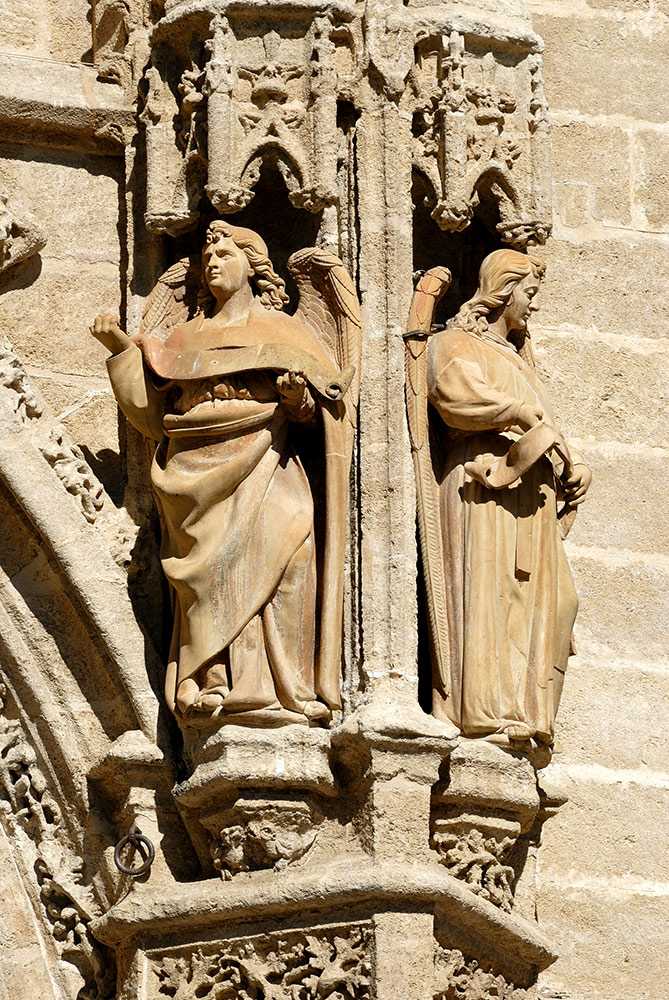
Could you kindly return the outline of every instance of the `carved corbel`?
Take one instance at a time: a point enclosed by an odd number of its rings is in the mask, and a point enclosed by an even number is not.
[[[321,730],[247,730],[237,727],[230,727],[191,746],[190,755],[195,766],[192,776],[174,789],[175,799],[204,869],[212,869],[227,881],[242,872],[279,871],[302,859],[316,843],[327,802],[336,796],[336,787],[329,761],[330,742],[328,734]]]
[[[450,874],[465,884],[470,891],[509,913],[513,907],[516,882],[523,864],[513,864],[516,854],[514,850],[521,836],[529,833],[539,813],[540,804],[534,768],[528,760],[512,756],[503,749],[483,741],[471,741],[456,749],[450,757],[445,777],[432,790],[431,845]]]
[[[12,206],[7,192],[0,188],[0,274],[37,254],[45,247],[47,240],[46,234],[28,212],[18,206]]]

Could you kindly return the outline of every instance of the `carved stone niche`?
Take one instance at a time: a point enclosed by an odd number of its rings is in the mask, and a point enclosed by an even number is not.
[[[195,225],[201,200],[205,193],[219,214],[238,212],[251,201],[263,161],[276,166],[284,178],[292,205],[314,213],[329,212],[335,219],[338,200],[337,171],[340,141],[337,120],[337,98],[350,98],[359,75],[361,58],[357,29],[352,26],[353,7],[341,2],[321,8],[295,5],[289,17],[268,5],[263,11],[264,22],[259,31],[257,7],[237,5],[220,14],[220,4],[204,2],[172,3],[152,34],[152,62],[146,74],[144,107],[141,116],[146,132],[147,168],[147,226],[154,231],[175,234]]]
[[[439,33],[427,26],[419,33],[413,77],[413,166],[426,182],[426,205],[440,228],[457,233],[467,227],[481,201],[494,210],[493,223],[502,242],[518,248],[545,242],[551,230],[550,159],[549,123],[543,84],[542,41],[530,32],[514,38],[512,47],[502,33],[485,39],[453,29]]]
[[[450,874],[464,883],[469,890],[508,913],[513,909],[516,883],[523,869],[527,850],[519,840],[531,831],[540,811],[540,801],[535,770],[530,761],[520,754],[481,740],[466,740],[454,750],[443,770],[443,778],[433,787],[431,819],[431,845]]]

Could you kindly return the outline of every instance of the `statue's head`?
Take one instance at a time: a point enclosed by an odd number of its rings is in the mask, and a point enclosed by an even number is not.
[[[463,306],[454,323],[477,332],[482,332],[503,313],[509,330],[522,335],[526,333],[529,316],[536,308],[535,298],[545,271],[545,264],[535,257],[511,249],[495,251],[487,256],[481,264],[478,289],[474,296]]]
[[[269,258],[267,246],[259,235],[252,230],[232,225],[225,220],[215,220],[208,228],[202,256],[204,281],[211,295],[219,302],[224,302],[246,284],[252,284],[257,290],[259,299],[266,308],[280,310],[288,301],[284,282],[275,271]]]

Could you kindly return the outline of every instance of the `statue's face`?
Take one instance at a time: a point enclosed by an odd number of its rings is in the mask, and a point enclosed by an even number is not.
[[[232,237],[219,233],[210,231],[207,235],[207,241],[203,253],[204,276],[208,287],[216,299],[225,301],[248,282],[252,273],[246,254],[235,243]]]
[[[505,311],[505,317],[509,331],[515,331],[523,333],[527,330],[528,321],[531,314],[537,310],[536,296],[539,290],[539,282],[533,274],[529,274],[516,285]]]

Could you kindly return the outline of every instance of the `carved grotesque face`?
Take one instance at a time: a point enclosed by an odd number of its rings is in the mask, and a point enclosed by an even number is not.
[[[207,240],[203,253],[204,276],[208,287],[217,300],[224,301],[229,298],[249,281],[252,271],[245,252],[237,246],[232,238],[223,233],[210,230],[207,235]]]
[[[509,330],[523,333],[527,330],[527,326],[530,315],[537,310],[536,297],[539,290],[539,282],[534,274],[529,274],[516,285],[505,311],[505,316]]]

